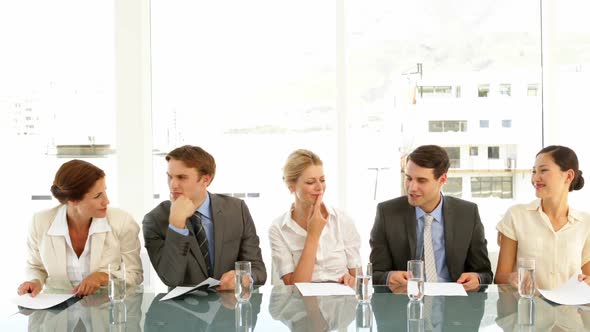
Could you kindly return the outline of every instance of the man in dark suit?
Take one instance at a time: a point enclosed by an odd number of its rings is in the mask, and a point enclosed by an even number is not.
[[[407,195],[378,204],[375,220],[370,239],[371,250],[370,259],[373,265],[374,284],[406,285],[408,277],[407,270],[407,261],[416,259],[425,261],[425,271],[428,267],[429,260],[436,271],[431,273],[435,280],[425,280],[430,281],[450,282],[454,281],[463,284],[466,290],[476,289],[479,285],[492,283],[492,273],[487,251],[487,242],[476,204],[452,197],[442,195],[441,190],[447,178],[447,173],[450,163],[447,153],[443,148],[433,145],[419,146],[408,157],[405,172],[405,186]],[[430,236],[431,241],[423,241]]]
[[[241,199],[210,193],[206,190],[215,176],[215,162],[212,156],[201,148],[186,145],[172,151],[165,157],[169,164],[167,170],[170,199],[161,203],[145,216],[143,222],[143,231],[145,243],[151,262],[162,281],[168,286],[173,287],[183,285],[197,285],[209,277],[220,280],[218,290],[233,290],[235,282],[234,262],[239,261],[251,261],[252,275],[255,284],[264,284],[266,280],[266,270],[262,259],[259,241],[252,218],[246,205]]]

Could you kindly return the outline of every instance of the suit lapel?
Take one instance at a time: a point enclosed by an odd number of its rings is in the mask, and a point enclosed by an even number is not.
[[[214,275],[218,275],[220,267],[223,242],[223,231],[225,228],[230,226],[228,221],[225,217],[223,213],[223,207],[222,201],[218,199],[217,195],[213,194],[210,194],[211,200],[211,206],[212,216],[214,228],[214,237],[215,241],[214,246]]]
[[[454,268],[448,258],[451,257],[455,257],[453,251],[453,245],[455,231],[454,228],[455,211],[452,198],[448,196],[444,198],[443,209],[444,227],[445,249],[445,256],[447,267],[452,279],[453,277],[453,270]]]
[[[411,257],[410,258],[411,260],[416,259],[416,246],[417,241],[416,226],[416,218],[415,207],[410,206],[407,202],[408,208],[408,212],[405,219],[407,235],[408,240],[409,244]]]
[[[64,280],[69,280],[67,272],[67,268],[66,241],[64,236],[50,236],[52,248],[54,255],[50,257],[53,261],[48,264],[48,270],[55,266],[55,275]],[[51,275],[54,273],[49,273],[47,274]]]
[[[103,252],[104,244],[106,237],[107,232],[102,232],[98,233],[95,233],[88,237],[87,242],[91,237],[90,262],[90,271],[98,271],[100,268],[101,259]]]

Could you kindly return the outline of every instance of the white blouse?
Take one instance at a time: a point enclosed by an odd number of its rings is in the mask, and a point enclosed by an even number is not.
[[[348,268],[353,268],[361,265],[360,254],[360,237],[355,227],[352,219],[340,211],[330,207],[326,206],[329,215],[326,225],[322,231],[319,242],[312,277],[312,282],[336,281],[348,272]],[[281,278],[285,275],[294,272],[304,248],[307,232],[291,218],[291,209],[272,222],[269,232],[272,254],[273,266]]]
[[[527,204],[520,204],[511,207],[497,226],[497,230],[505,236],[517,242],[517,258],[524,257],[535,258],[537,287],[543,289],[554,289],[567,281],[571,276],[580,272],[583,265],[590,261],[590,214],[570,209],[568,215],[568,221],[559,231],[555,232],[549,218],[541,209],[539,199]],[[514,271],[518,270],[515,263]]]
[[[106,218],[93,218],[90,227],[87,240],[82,254],[78,257],[74,250],[68,228],[67,221],[67,205],[64,204],[60,207],[52,224],[48,231],[48,235],[57,236],[64,236],[67,245],[66,248],[66,265],[68,278],[74,286],[78,284],[90,274],[90,252],[92,237],[93,234],[113,231],[108,223]]]

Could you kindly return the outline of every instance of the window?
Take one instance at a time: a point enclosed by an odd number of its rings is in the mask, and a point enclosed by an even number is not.
[[[460,177],[448,177],[446,183],[444,184],[443,191],[445,195],[461,198],[462,196],[462,178]]]
[[[479,123],[479,127],[482,128],[489,128],[489,120],[480,120]]]
[[[451,86],[419,86],[418,89],[421,98],[428,97],[446,97],[451,96],[452,88]]]
[[[511,128],[512,126],[512,120],[510,119],[504,119],[506,120],[502,120],[502,127],[505,128]]]
[[[430,120],[429,123],[429,132],[463,132],[467,131],[467,120]]]
[[[538,84],[528,84],[527,92],[527,96],[537,96],[538,94]]]
[[[445,151],[446,150],[450,160],[450,168],[460,168],[460,147],[445,147]]]
[[[511,96],[511,84],[500,84],[499,89],[499,95],[502,96]]]
[[[115,153],[116,136],[114,60],[115,48],[114,21],[114,2],[95,0],[81,2],[69,0],[57,0],[50,3],[39,0],[24,0],[16,2],[0,1],[0,31],[12,31],[0,34],[0,44],[10,48],[10,52],[4,52],[0,64],[0,128],[2,150],[5,155],[18,155],[19,162],[4,162],[0,174],[0,182],[8,188],[14,188],[1,200],[11,202],[4,205],[3,213],[6,220],[19,220],[11,225],[11,231],[19,236],[6,237],[0,246],[0,251],[7,253],[19,248],[14,254],[4,255],[4,263],[16,273],[5,273],[3,282],[9,285],[17,285],[23,282],[25,240],[32,214],[37,211],[59,205],[49,191],[56,170],[65,162],[73,158],[86,160],[101,168],[106,174],[108,196],[112,206],[121,206],[117,196],[117,161]],[[95,144],[108,145],[112,152],[106,155],[92,154],[59,154],[59,146],[91,146],[88,136],[95,137]],[[40,171],[31,171],[22,165],[32,165]]]
[[[470,146],[469,149],[470,156],[478,156],[478,147],[476,146]]]
[[[499,159],[499,146],[489,146],[488,149],[488,159]]]
[[[493,176],[484,177],[476,176],[471,178],[471,193],[472,197],[477,198],[498,197],[496,198],[508,199],[513,198],[513,176]]]
[[[490,91],[490,87],[489,84],[480,84],[478,88],[478,97],[488,97],[489,91]]]

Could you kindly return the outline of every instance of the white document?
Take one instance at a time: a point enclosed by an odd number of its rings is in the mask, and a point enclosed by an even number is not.
[[[468,296],[462,284],[451,282],[425,282],[424,287],[424,294],[430,296]]]
[[[566,283],[553,290],[545,290],[539,289],[539,292],[547,299],[558,304],[571,305],[581,305],[590,303],[590,287],[583,281],[578,281],[578,275],[574,274]]]
[[[350,287],[346,285],[337,283],[295,283],[295,284],[303,296],[323,296],[346,295],[355,295],[355,291]]]
[[[203,288],[215,287],[215,286],[219,285],[220,281],[209,277],[209,278],[202,282],[196,286],[189,286],[187,287],[179,286],[175,288],[166,295],[159,300],[163,301],[171,299],[182,295],[192,291],[196,290],[201,287],[205,286],[207,286]]]
[[[13,302],[19,306],[31,309],[46,309],[54,306],[64,302],[72,297],[76,294],[61,294],[41,293],[34,297],[27,293],[13,299]]]

